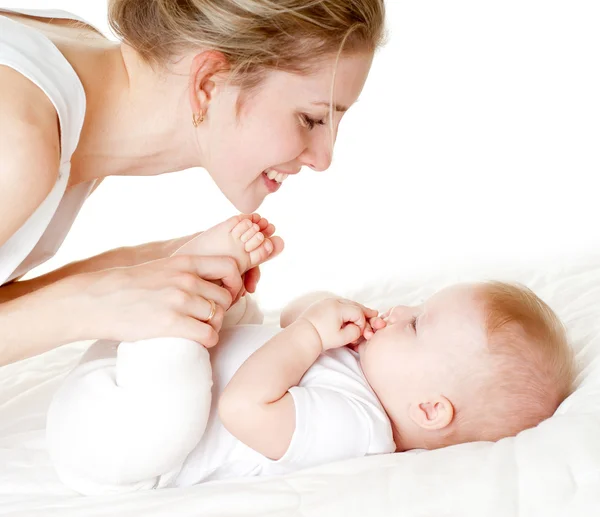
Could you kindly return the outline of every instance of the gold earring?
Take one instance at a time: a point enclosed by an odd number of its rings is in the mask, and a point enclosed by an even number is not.
[[[204,114],[201,110],[200,112],[196,114],[195,112],[193,115],[193,123],[194,127],[198,127],[204,120]]]

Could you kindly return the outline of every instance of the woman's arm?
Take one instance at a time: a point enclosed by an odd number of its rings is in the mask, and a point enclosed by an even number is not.
[[[0,365],[5,364],[38,354],[69,342],[90,339],[107,339],[119,341],[135,341],[158,337],[178,337],[198,342],[207,347],[214,346],[218,341],[218,331],[221,327],[224,314],[243,286],[236,261],[227,257],[177,256],[137,265],[70,276],[30,293],[0,304]],[[210,323],[205,323],[211,313],[211,299],[216,303],[217,309]]]
[[[39,291],[5,303],[0,303],[0,366],[42,353],[66,343],[78,340],[82,331],[88,326],[86,321],[73,321],[73,315],[77,313],[77,298],[74,284],[58,283]]]
[[[129,267],[164,258],[171,256],[173,252],[198,234],[192,235],[165,241],[147,243],[138,246],[118,248],[84,260],[74,262],[49,273],[27,280],[15,281],[0,288],[0,303],[7,302],[45,287],[72,276],[120,267]]]

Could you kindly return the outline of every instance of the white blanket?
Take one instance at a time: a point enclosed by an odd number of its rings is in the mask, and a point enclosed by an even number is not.
[[[556,415],[536,428],[496,443],[472,443],[431,452],[415,452],[359,459],[320,467],[273,479],[249,479],[205,484],[186,489],[167,489],[105,497],[82,497],[61,486],[45,451],[44,438],[45,413],[52,396],[65,374],[74,366],[89,343],[79,343],[0,369],[0,516],[44,516],[77,517],[96,515],[157,517],[162,516],[324,516],[366,517],[389,516],[524,517],[587,516],[599,515],[600,501],[600,259],[591,262],[534,273],[523,271],[492,277],[524,282],[531,287],[556,310],[567,326],[580,368],[577,380],[578,389],[559,409]],[[487,274],[443,275],[417,287],[391,280],[387,285],[358,293],[342,293],[381,309],[393,303],[416,303],[446,284],[456,281],[491,277],[489,270]]]

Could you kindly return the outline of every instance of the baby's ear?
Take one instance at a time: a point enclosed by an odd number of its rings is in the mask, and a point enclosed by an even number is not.
[[[426,430],[439,430],[448,426],[454,420],[454,407],[450,400],[443,396],[438,395],[429,398],[429,400],[418,403],[413,403],[409,409],[409,415],[413,422],[420,427]]]

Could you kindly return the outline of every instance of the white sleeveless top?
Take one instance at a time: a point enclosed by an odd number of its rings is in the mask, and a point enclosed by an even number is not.
[[[61,245],[71,227],[78,212],[94,185],[94,181],[77,185],[66,192],[71,166],[71,158],[78,144],[86,110],[86,100],[83,85],[70,64],[48,37],[33,28],[3,16],[2,12],[14,12],[44,18],[72,19],[88,23],[64,11],[0,9],[0,65],[5,65],[21,73],[39,87],[48,97],[57,111],[61,135],[61,154],[58,179],[53,189],[39,207],[6,243],[0,247],[0,286],[18,278],[53,256]]]

